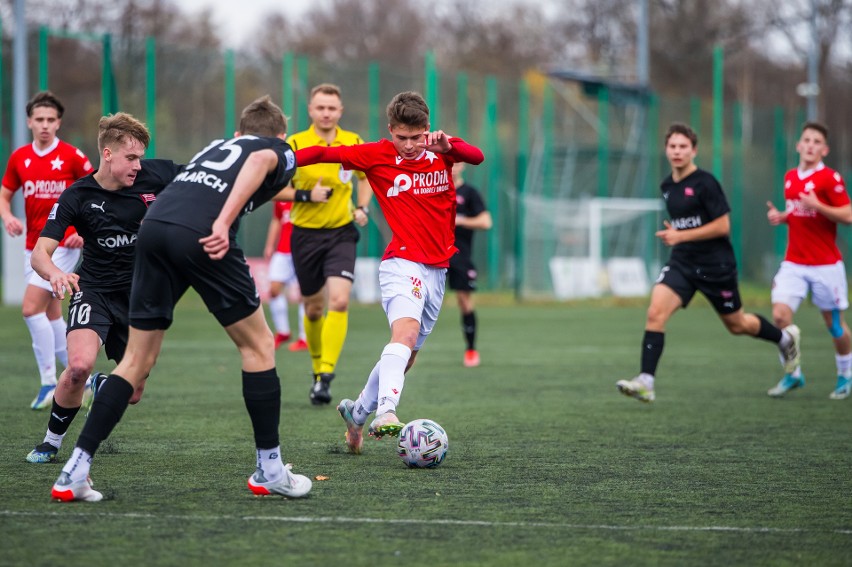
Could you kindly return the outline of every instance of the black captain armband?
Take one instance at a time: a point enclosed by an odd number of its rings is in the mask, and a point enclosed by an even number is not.
[[[295,194],[294,201],[299,202],[312,202],[311,195],[311,190],[295,190]]]

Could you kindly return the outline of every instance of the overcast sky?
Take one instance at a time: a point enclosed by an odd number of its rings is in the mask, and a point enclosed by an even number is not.
[[[261,16],[272,11],[285,12],[289,14],[300,15],[306,12],[314,4],[325,4],[327,0],[181,0],[176,3],[180,9],[189,14],[195,14],[202,10],[208,10],[213,12],[213,20],[218,26],[222,37],[228,47],[237,47],[248,37],[260,20]],[[491,0],[486,3],[492,6],[522,4],[527,3],[548,6],[560,0]],[[440,4],[444,0],[430,0],[430,4]]]
[[[181,0],[176,4],[188,14],[197,13],[203,10],[213,11],[213,20],[218,26],[227,45],[231,47],[236,47],[248,36],[259,22],[262,15],[274,10],[287,13],[302,14],[312,4],[317,0]]]

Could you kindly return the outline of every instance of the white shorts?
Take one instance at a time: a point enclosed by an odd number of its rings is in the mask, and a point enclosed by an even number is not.
[[[51,258],[54,264],[63,272],[70,273],[74,271],[80,258],[81,252],[81,248],[75,248],[57,247]],[[28,285],[32,285],[43,289],[52,292],[50,283],[39,276],[33,269],[31,263],[31,258],[32,252],[29,250],[25,250],[24,280]]]
[[[812,303],[822,311],[845,310],[849,307],[847,281],[844,263],[840,261],[832,265],[820,265],[816,266],[804,265],[783,261],[773,280],[771,298],[772,304],[779,303],[786,304],[795,312],[810,290]]]
[[[437,268],[398,258],[391,258],[381,262],[379,268],[379,281],[382,298],[382,305],[387,315],[390,324],[399,319],[406,317],[416,319],[420,324],[419,334],[414,350],[420,350],[428,335],[432,332],[440,311],[445,291],[446,268]]]
[[[295,284],[297,281],[292,255],[288,253],[275,252],[270,259],[268,270],[268,280],[285,284]]]

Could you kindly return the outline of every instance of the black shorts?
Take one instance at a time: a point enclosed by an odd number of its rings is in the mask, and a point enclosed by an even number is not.
[[[188,288],[192,287],[201,297],[208,309],[224,328],[255,313],[260,304],[259,295],[242,250],[233,243],[223,259],[211,260],[198,240],[206,236],[186,227],[146,219],[142,224],[137,241],[129,319],[132,327],[144,330],[165,330],[171,325],[175,305]]]
[[[732,265],[722,265],[709,268],[705,267],[687,266],[677,263],[670,263],[663,267],[656,281],[669,287],[680,297],[684,308],[688,305],[696,291],[700,291],[710,302],[718,314],[725,315],[733,313],[742,308],[742,302],[738,287],[738,280],[736,267]]]
[[[104,292],[82,289],[71,296],[68,315],[67,332],[82,329],[90,329],[97,333],[105,349],[106,357],[119,363],[126,349],[128,335],[129,291],[122,291]]]
[[[342,227],[330,229],[313,229],[294,226],[291,238],[291,252],[302,295],[309,296],[318,293],[325,284],[328,277],[341,277],[354,281],[356,246],[361,235],[353,222]]]
[[[453,256],[450,260],[448,272],[448,284],[450,289],[456,291],[467,291],[471,292],[476,291],[477,270],[470,257],[459,252]]]

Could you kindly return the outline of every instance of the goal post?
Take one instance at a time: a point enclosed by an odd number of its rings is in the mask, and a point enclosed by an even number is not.
[[[663,202],[659,199],[637,198],[604,198],[596,197],[563,204],[562,211],[569,210],[573,213],[565,215],[553,226],[557,242],[573,242],[571,249],[555,250],[548,262],[554,295],[559,299],[594,297],[610,294],[620,296],[640,296],[648,293],[652,276],[661,266],[662,246],[653,234],[662,227]]]

